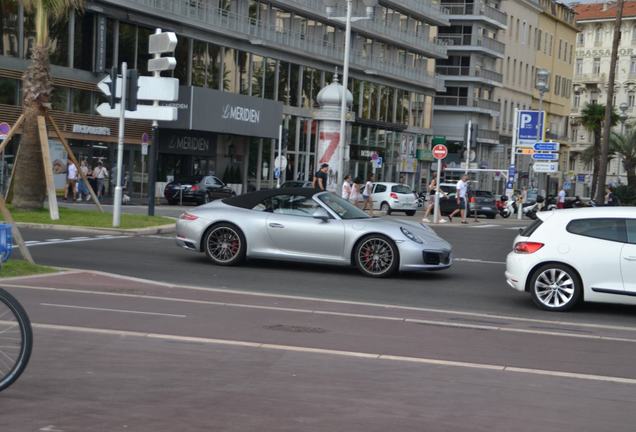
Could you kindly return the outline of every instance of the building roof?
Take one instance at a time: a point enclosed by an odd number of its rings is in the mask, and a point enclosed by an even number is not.
[[[615,18],[617,14],[617,3],[614,1],[603,1],[605,2],[583,4],[579,4],[574,6],[577,22],[592,20],[603,20]],[[636,17],[636,1],[625,1],[624,5],[623,14],[623,18],[632,17]]]

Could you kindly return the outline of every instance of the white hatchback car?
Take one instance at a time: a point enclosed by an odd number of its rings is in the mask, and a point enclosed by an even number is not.
[[[393,211],[404,211],[407,215],[411,216],[415,214],[418,208],[416,195],[409,186],[397,183],[382,182],[374,183],[372,195],[373,205],[374,210],[381,210],[389,214]]]
[[[636,207],[598,207],[540,212],[537,219],[516,237],[512,252],[508,254],[505,274],[508,285],[517,290],[529,292],[535,304],[541,309],[555,311],[569,310],[581,301],[636,304]]]

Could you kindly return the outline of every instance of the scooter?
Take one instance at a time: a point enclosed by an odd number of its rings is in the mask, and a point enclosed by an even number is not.
[[[508,218],[510,215],[515,213],[517,208],[514,200],[509,200],[506,195],[502,195],[500,199],[496,203],[496,207],[500,215],[504,218]]]
[[[523,208],[523,214],[527,217],[533,220],[537,220],[537,212],[542,210],[545,201],[544,197],[540,196],[537,196],[536,201],[534,204],[524,207]]]

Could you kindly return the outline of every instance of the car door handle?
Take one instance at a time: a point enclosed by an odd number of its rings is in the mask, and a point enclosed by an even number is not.
[[[281,224],[277,223],[269,223],[269,227],[274,228],[283,228],[285,227]]]
[[[625,260],[632,261],[636,261],[636,256],[628,256],[624,257]]]

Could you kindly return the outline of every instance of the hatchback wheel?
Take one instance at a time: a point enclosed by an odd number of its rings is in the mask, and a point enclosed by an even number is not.
[[[392,214],[391,213],[391,209],[388,203],[384,202],[381,205],[380,210],[384,212],[388,215]]]
[[[357,245],[354,252],[356,266],[363,274],[373,277],[386,277],[390,276],[396,272],[399,264],[399,260],[397,248],[391,240],[381,235],[370,235],[362,239]]]
[[[546,264],[535,270],[531,276],[529,288],[534,303],[541,309],[552,311],[567,311],[574,307],[582,298],[582,284],[578,275],[571,267],[564,265],[555,263],[553,264]]]
[[[417,211],[412,210],[411,211],[407,211],[405,212],[407,216],[414,216],[416,212]]]
[[[229,266],[240,264],[244,260],[246,251],[246,244],[244,236],[240,229],[234,225],[223,223],[212,226],[207,232],[204,237],[204,251],[211,261],[215,264]]]

